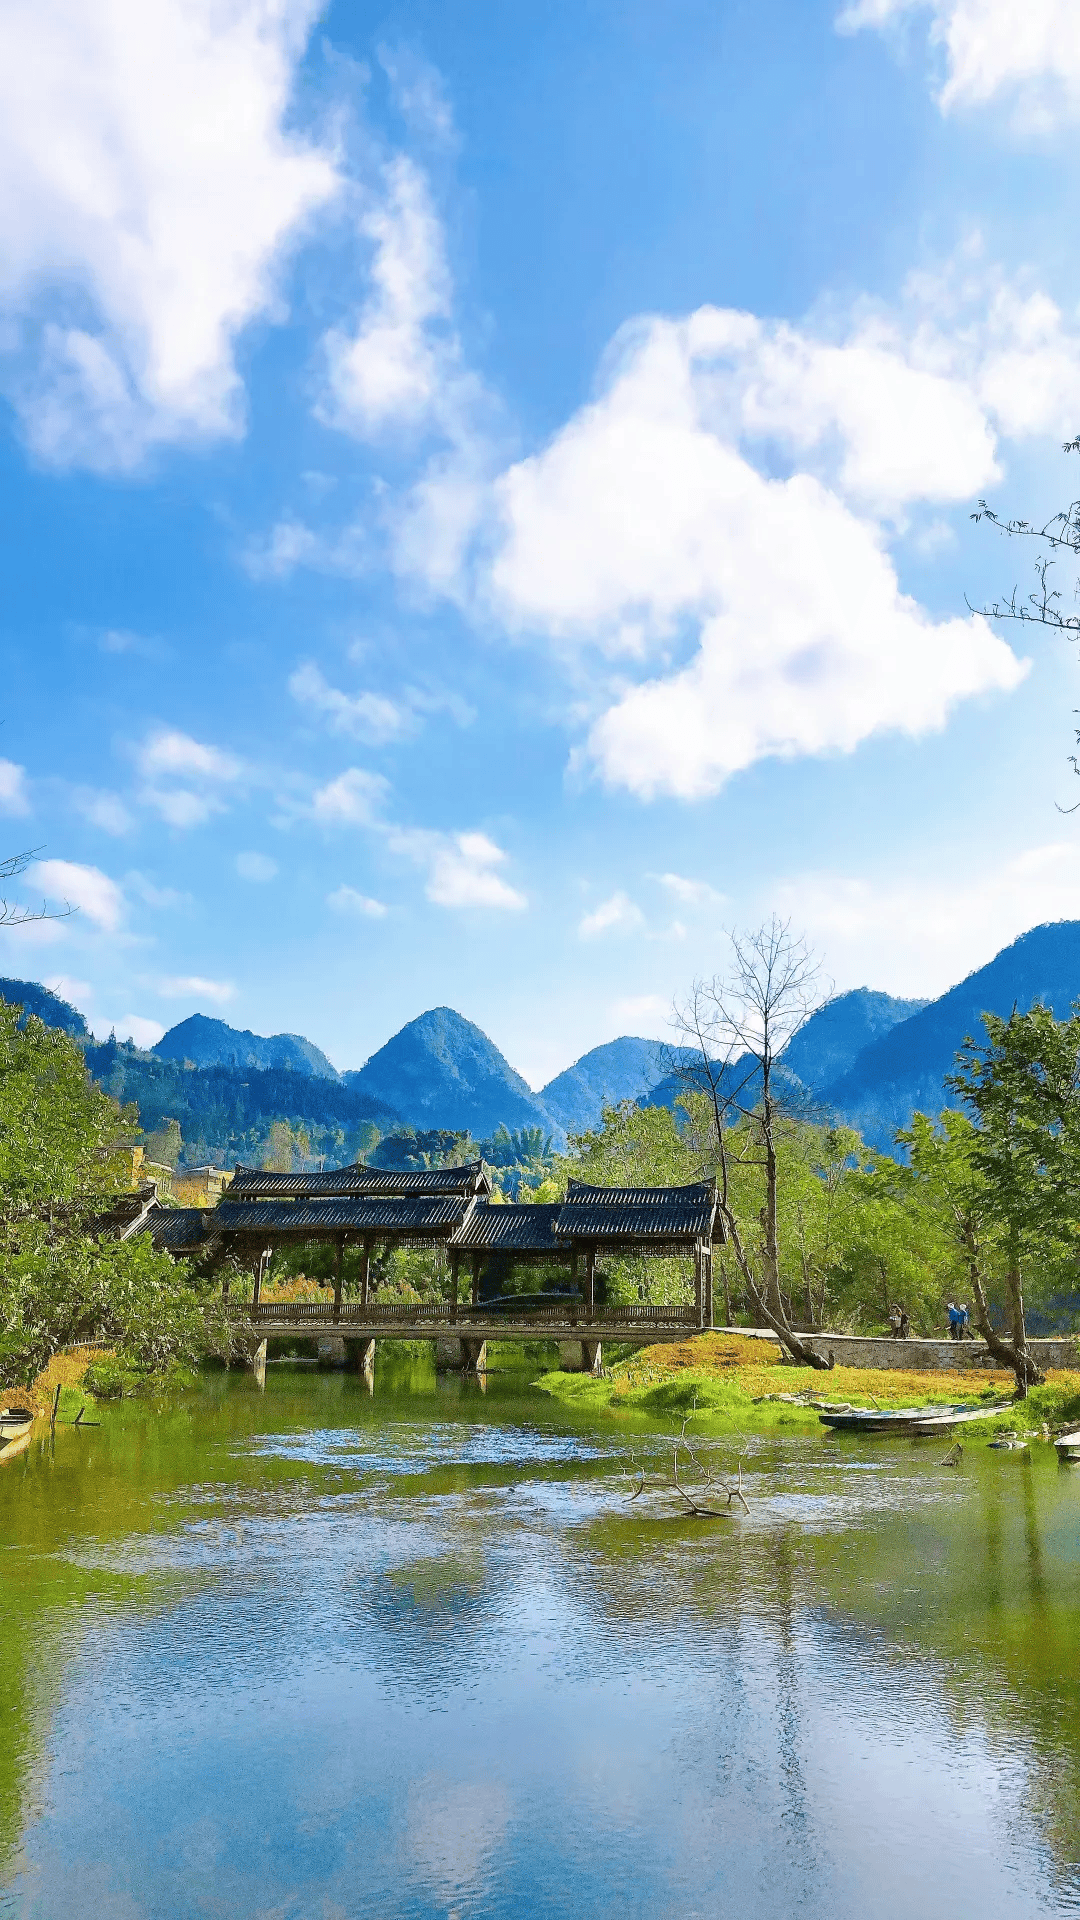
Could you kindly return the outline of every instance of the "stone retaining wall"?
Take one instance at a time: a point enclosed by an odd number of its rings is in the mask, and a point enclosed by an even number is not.
[[[999,1365],[988,1353],[985,1343],[979,1339],[959,1341],[911,1337],[902,1341],[886,1336],[860,1336],[824,1332],[812,1334],[801,1333],[799,1337],[825,1358],[831,1351],[837,1366],[924,1371],[1000,1370]],[[1029,1339],[1028,1348],[1040,1368],[1080,1370],[1080,1336],[1059,1336]],[[776,1341],[774,1333],[734,1327],[726,1331]]]

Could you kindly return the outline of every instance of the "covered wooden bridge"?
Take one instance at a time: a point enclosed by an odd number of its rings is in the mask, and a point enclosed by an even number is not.
[[[433,1338],[447,1363],[482,1368],[486,1340],[551,1338],[580,1345],[582,1365],[598,1366],[602,1339],[677,1339],[713,1324],[712,1257],[717,1225],[717,1195],[714,1181],[672,1188],[603,1188],[570,1181],[565,1201],[548,1205],[495,1202],[482,1161],[463,1166],[419,1172],[392,1172],[358,1165],[327,1173],[280,1174],[239,1167],[224,1198],[212,1209],[152,1209],[144,1227],[159,1248],[215,1266],[230,1257],[253,1272],[251,1300],[229,1302],[264,1354],[267,1337],[335,1338],[359,1349],[361,1362],[369,1363],[376,1338]],[[597,1299],[598,1263],[609,1257],[677,1255],[693,1257],[694,1306],[611,1306]],[[450,1299],[413,1304],[380,1304],[371,1300],[371,1262],[379,1248],[444,1249],[450,1272]],[[331,1244],[335,1254],[333,1302],[263,1303],[260,1288],[274,1248],[304,1242]],[[492,1293],[490,1282],[521,1266],[565,1270],[558,1286],[535,1295]],[[343,1254],[348,1246],[361,1249],[359,1298],[345,1301],[342,1282]]]

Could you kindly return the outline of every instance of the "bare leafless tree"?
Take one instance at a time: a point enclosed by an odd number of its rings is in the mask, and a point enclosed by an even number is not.
[[[782,1051],[825,999],[818,962],[804,939],[792,934],[790,923],[775,916],[754,932],[729,934],[731,958],[727,972],[695,982],[687,1003],[675,1007],[675,1023],[693,1052],[675,1068],[686,1088],[706,1095],[712,1146],[717,1165],[720,1209],[727,1240],[751,1306],[798,1363],[824,1369],[832,1365],[793,1331],[781,1289],[777,1193],[778,1185],[777,1130],[784,1103],[782,1077],[777,1070]],[[764,1183],[760,1252],[757,1259],[744,1237],[733,1206],[731,1178],[732,1160],[761,1167]]]
[[[50,913],[44,901],[39,909],[31,908],[10,901],[4,896],[0,896],[0,926],[16,927],[21,925],[46,919],[67,917],[74,911],[67,903],[61,913]],[[19,877],[25,872],[41,849],[31,849],[0,859],[0,887],[6,882]]]
[[[1005,517],[980,498],[978,509],[971,517],[976,523],[985,522],[1006,538],[1033,541],[1036,551],[1034,569],[1038,585],[1026,595],[1015,584],[1007,597],[1003,595],[977,608],[967,601],[971,610],[997,622],[1007,620],[1045,625],[1074,641],[1080,639],[1080,611],[1067,611],[1054,569],[1065,554],[1080,561],[1080,499],[1075,500],[1041,524],[1017,517]],[[1080,453],[1080,436],[1063,443],[1063,453]],[[1080,579],[1073,580],[1073,607],[1080,601]],[[1068,756],[1074,772],[1080,776],[1080,755]],[[1080,747],[1080,730],[1075,739]]]

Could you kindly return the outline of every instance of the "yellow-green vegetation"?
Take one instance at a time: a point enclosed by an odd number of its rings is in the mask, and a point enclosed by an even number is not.
[[[617,1416],[631,1412],[666,1418],[693,1413],[701,1431],[768,1432],[778,1430],[821,1431],[814,1406],[792,1404],[795,1396],[815,1394],[820,1400],[872,1407],[998,1404],[1008,1397],[1012,1379],[998,1371],[935,1372],[837,1367],[826,1374],[785,1364],[774,1343],[736,1335],[714,1334],[644,1348],[595,1378],[582,1374],[547,1372],[536,1383],[540,1390],[569,1407]],[[1057,1372],[1028,1396],[1022,1407],[993,1417],[989,1424],[1004,1427],[1058,1427],[1080,1419],[1080,1373]]]

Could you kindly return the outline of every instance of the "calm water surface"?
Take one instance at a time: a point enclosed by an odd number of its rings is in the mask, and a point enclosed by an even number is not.
[[[661,1475],[671,1451],[661,1427],[590,1425],[560,1414],[513,1376],[446,1382],[380,1354],[373,1398],[356,1377],[272,1366],[262,1394],[246,1376],[218,1376],[165,1412],[123,1405],[93,1434],[62,1430],[0,1473],[0,1913],[21,1916],[386,1916],[792,1916],[899,1920],[1080,1914],[1080,1478],[1040,1447],[1029,1457],[968,1446],[960,1473],[941,1468],[942,1442],[712,1439],[704,1447],[726,1466],[742,1451],[750,1517],[687,1523],[660,1489],[630,1501],[635,1461]]]

